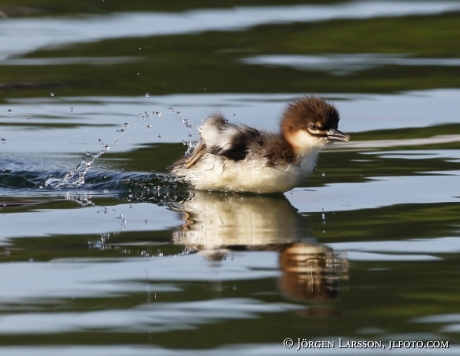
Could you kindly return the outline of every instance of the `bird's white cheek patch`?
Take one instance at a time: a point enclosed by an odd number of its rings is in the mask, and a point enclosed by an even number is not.
[[[289,135],[288,140],[293,145],[296,152],[298,154],[304,155],[313,150],[321,149],[325,145],[326,141],[324,137],[316,137],[303,130],[298,131]]]

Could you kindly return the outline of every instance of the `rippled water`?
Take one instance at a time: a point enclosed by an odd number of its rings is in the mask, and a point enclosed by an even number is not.
[[[7,51],[4,56],[31,51],[49,45],[95,41],[108,38],[150,36],[155,35],[166,35],[216,30],[227,31],[240,29],[264,24],[321,21],[337,19],[353,19],[372,18],[378,16],[386,16],[391,17],[412,14],[435,14],[447,11],[460,11],[460,3],[446,1],[432,2],[418,1],[414,2],[402,1],[395,1],[390,7],[386,2],[378,1],[358,1],[349,3],[330,5],[310,5],[237,7],[230,9],[199,9],[188,11],[184,13],[115,13],[103,16],[86,16],[76,19],[57,18],[46,21],[42,19],[4,19],[0,26],[0,30],[3,35],[1,41]]]
[[[1,355],[204,355],[334,354],[453,355],[459,354],[458,259],[460,253],[459,192],[460,132],[457,36],[452,24],[458,23],[459,2],[349,2],[309,4],[268,2],[244,7],[237,1],[228,1],[221,8],[178,2],[179,9],[133,2],[129,10],[109,4],[82,3],[65,11],[51,0],[39,6],[27,0],[0,8],[0,43],[4,49],[0,57],[0,349]],[[279,196],[193,191],[168,175],[166,167],[186,151],[188,143],[198,138],[196,128],[207,114],[220,110],[229,120],[276,131],[279,116],[287,102],[306,93],[318,94],[335,104],[341,113],[340,129],[351,135],[351,143],[336,145],[321,153],[315,174],[301,186]],[[449,348],[390,348],[390,341],[449,342]],[[348,341],[381,341],[386,349],[338,347]],[[302,340],[335,342],[335,348],[296,349]],[[282,346],[286,337],[295,341],[292,349]]]

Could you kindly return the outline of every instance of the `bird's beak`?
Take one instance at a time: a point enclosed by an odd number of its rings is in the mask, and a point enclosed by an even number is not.
[[[347,142],[350,140],[350,136],[341,132],[341,131],[334,129],[330,129],[327,133],[326,137],[328,141],[334,142],[336,141]]]

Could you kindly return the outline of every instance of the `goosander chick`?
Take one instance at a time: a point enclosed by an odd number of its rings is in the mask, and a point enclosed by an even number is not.
[[[350,136],[338,131],[339,113],[333,105],[318,97],[307,96],[296,100],[288,105],[282,116],[279,134],[262,131],[240,124],[229,123],[220,113],[207,117],[199,130],[201,140],[193,151],[169,167],[171,173],[197,190],[211,190],[266,193],[285,192],[295,187],[310,175],[314,170],[319,152],[327,145],[337,141],[348,142]]]

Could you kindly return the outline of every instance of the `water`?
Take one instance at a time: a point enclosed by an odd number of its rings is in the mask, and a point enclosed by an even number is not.
[[[188,1],[162,5],[134,2],[116,7],[109,1],[55,7],[53,0],[38,6],[25,0],[0,9],[1,76],[0,89],[0,349],[1,355],[224,355],[237,352],[243,355],[273,355],[303,353],[323,355],[408,355],[455,355],[459,353],[458,260],[460,252],[459,215],[460,186],[458,45],[459,2],[346,2],[332,3],[296,2],[241,3],[234,0],[198,8]],[[340,129],[352,136],[348,144],[336,144],[320,154],[316,173],[299,187],[282,195],[265,196],[193,191],[168,175],[166,167],[180,157],[198,136],[197,127],[207,115],[218,110],[228,119],[269,130],[277,130],[279,116],[287,102],[305,93],[320,95],[336,105],[341,114]],[[310,347],[296,351],[301,340],[332,342],[335,348]],[[349,341],[372,341],[378,346],[359,349],[344,346]],[[391,349],[390,341],[419,341],[424,348],[402,346]],[[432,348],[428,341],[448,342],[450,348]],[[282,345],[286,337],[294,340],[292,349]]]

